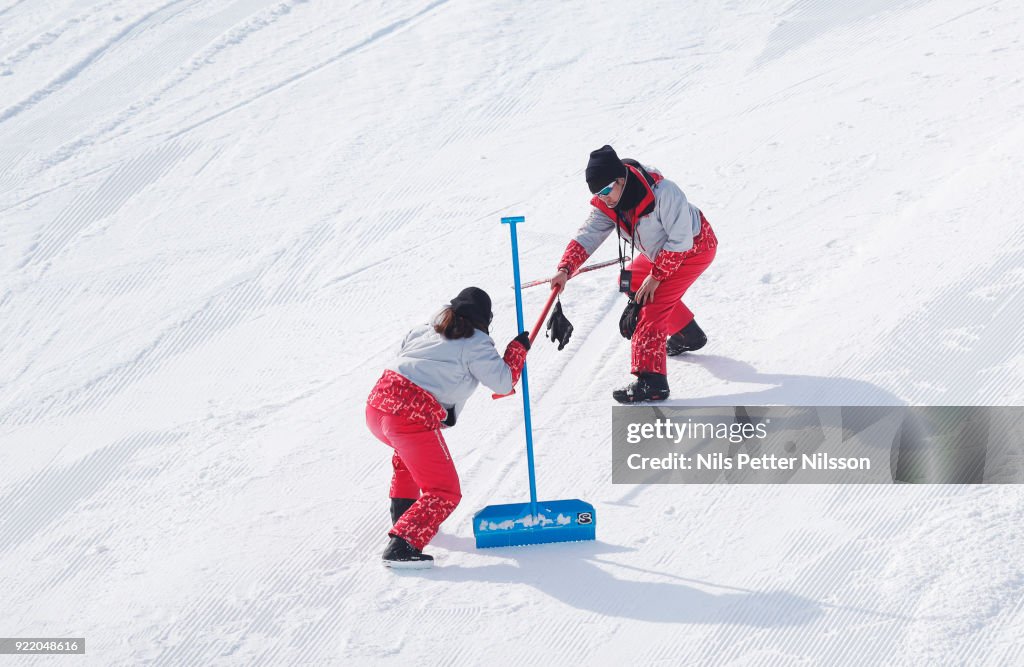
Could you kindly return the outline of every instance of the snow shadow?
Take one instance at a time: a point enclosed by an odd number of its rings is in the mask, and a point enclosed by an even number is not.
[[[432,570],[417,573],[394,571],[400,576],[417,576],[453,582],[479,582],[499,584],[504,588],[513,585],[528,585],[571,607],[598,614],[652,622],[739,625],[763,628],[799,626],[813,622],[823,615],[822,606],[817,602],[782,590],[754,591],[725,587],[680,577],[676,574],[621,565],[597,556],[635,551],[628,548],[597,541],[489,549],[482,553],[507,559],[511,562],[474,567],[440,566]],[[472,538],[438,535],[434,544],[452,551],[474,552]],[[701,588],[713,588],[722,592],[709,592]],[[629,572],[642,572],[640,576],[629,576]],[[684,584],[679,581],[686,581],[700,586]]]
[[[755,65],[763,65],[820,38],[833,31],[864,27],[869,24],[879,25],[902,11],[922,4],[922,0],[861,0],[857,2],[835,2],[831,0],[798,0],[780,17]]]
[[[723,356],[699,354],[670,358],[670,363],[687,363],[703,367],[718,379],[731,383],[768,385],[763,389],[705,397],[669,400],[664,405],[700,406],[745,405],[840,406],[887,406],[906,405],[905,401],[889,391],[868,382],[849,378],[771,373],[761,373],[749,363]]]

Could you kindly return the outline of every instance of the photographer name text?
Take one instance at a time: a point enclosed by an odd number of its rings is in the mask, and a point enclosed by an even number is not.
[[[631,470],[700,470],[720,471],[733,470],[871,470],[870,458],[864,457],[835,457],[823,452],[790,457],[768,454],[756,456],[740,453],[730,456],[718,452],[691,456],[678,453],[671,453],[665,456],[649,457],[636,453],[630,454],[625,462]]]

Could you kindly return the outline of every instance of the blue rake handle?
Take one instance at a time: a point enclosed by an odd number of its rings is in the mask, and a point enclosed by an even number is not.
[[[521,374],[522,393],[523,399],[530,495],[530,511],[533,516],[537,516],[537,501],[532,432],[527,368],[525,362]],[[521,216],[501,218],[501,223],[510,225],[512,254],[516,302],[517,324],[517,331],[524,331],[524,324],[521,291],[521,285],[518,255],[518,249],[516,225],[525,222],[525,217]]]

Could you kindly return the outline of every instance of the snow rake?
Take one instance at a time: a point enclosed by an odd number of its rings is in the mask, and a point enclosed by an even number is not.
[[[527,367],[523,366],[521,376],[530,496],[530,502],[487,506],[474,515],[473,527],[477,548],[512,546],[596,539],[596,517],[593,505],[578,499],[537,501]],[[525,221],[523,216],[501,218],[501,223],[510,227],[518,331],[524,330],[516,225]],[[557,291],[553,290],[541,318],[542,322],[553,301]],[[531,342],[539,327],[539,321],[531,335]]]

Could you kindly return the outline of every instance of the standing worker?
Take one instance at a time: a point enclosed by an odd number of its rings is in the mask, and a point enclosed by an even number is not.
[[[470,287],[463,290],[436,317],[432,323],[416,327],[407,334],[397,357],[388,366],[369,394],[366,410],[366,422],[373,435],[394,450],[392,458],[393,474],[390,490],[392,527],[389,533],[390,541],[383,555],[384,565],[396,568],[429,568],[434,559],[421,551],[437,533],[440,525],[455,509],[461,498],[459,478],[440,429],[453,426],[466,401],[481,382],[497,394],[510,394],[520,377],[530,345],[529,334],[523,331],[508,344],[503,356],[499,355],[489,334],[492,318],[491,299],[483,289]]]
[[[632,260],[620,279],[620,286],[641,308],[631,340],[631,372],[637,379],[626,387],[613,391],[613,398],[620,403],[666,400],[669,395],[666,356],[701,349],[707,341],[692,312],[681,300],[686,291],[714,260],[718,241],[703,212],[688,201],[680,187],[656,170],[629,159],[621,160],[609,144],[591,153],[585,174],[592,197],[593,210],[563,254],[556,275],[549,280],[552,288],[562,289],[569,278],[614,230],[618,232],[620,258],[624,264],[626,243]],[[642,253],[634,257],[635,248]]]

